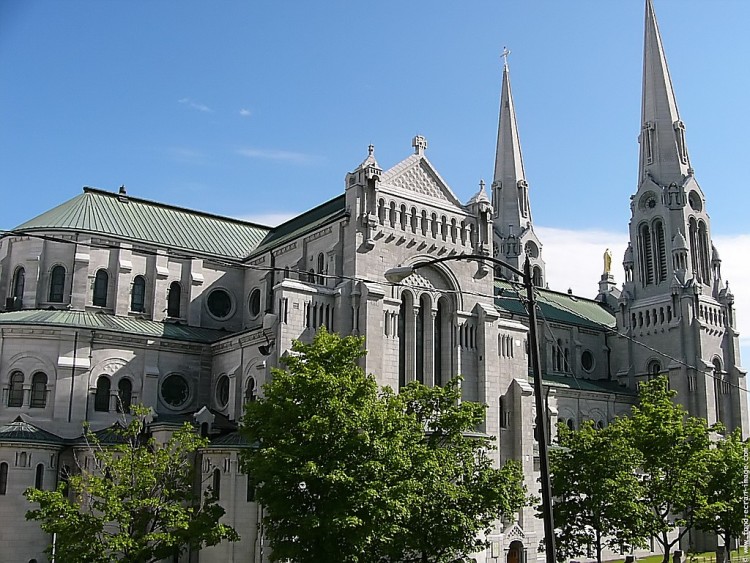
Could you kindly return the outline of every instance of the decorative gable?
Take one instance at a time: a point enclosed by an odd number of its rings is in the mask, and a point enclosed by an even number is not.
[[[523,531],[517,523],[514,523],[504,534],[505,539],[509,541],[517,540],[525,542],[526,536]]]
[[[445,182],[435,170],[431,164],[423,155],[416,154],[409,157],[386,172],[382,177],[381,186],[385,185],[408,192],[419,194],[420,198],[426,196],[438,200],[448,202],[457,206],[462,207],[459,201]]]

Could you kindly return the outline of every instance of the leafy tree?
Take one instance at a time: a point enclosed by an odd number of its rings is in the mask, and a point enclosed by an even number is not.
[[[605,547],[618,551],[646,546],[645,537],[649,536],[644,526],[648,517],[648,508],[638,500],[642,497],[641,486],[635,472],[641,458],[630,442],[621,425],[616,422],[601,430],[594,427],[593,422],[587,420],[577,432],[561,424],[558,431],[560,447],[550,451],[554,519],[557,526],[556,533],[557,556],[561,560],[583,556],[593,549],[599,563]]]
[[[658,377],[641,385],[639,406],[633,407],[631,418],[617,419],[624,431],[631,437],[633,445],[640,453],[639,477],[643,488],[643,501],[650,509],[647,527],[663,549],[663,563],[668,563],[671,549],[696,523],[696,517],[708,505],[707,490],[709,477],[710,435],[712,430],[705,419],[688,416],[683,406],[673,402],[675,392],[668,389],[666,377]],[[673,530],[679,530],[671,539],[669,535]]]
[[[745,508],[743,504],[745,492],[745,472],[747,468],[747,456],[748,442],[742,440],[741,431],[738,429],[716,443],[716,447],[712,449],[709,463],[708,504],[698,514],[697,527],[705,531],[713,532],[723,538],[727,560],[731,559],[731,539],[743,537],[744,529]]]
[[[272,560],[293,560],[301,563],[325,561],[352,562],[411,561],[430,562],[457,561],[480,546],[475,536],[502,515],[518,509],[525,501],[520,471],[513,465],[500,469],[493,468],[488,456],[489,441],[485,436],[467,437],[484,418],[483,407],[458,400],[460,393],[457,383],[431,390],[414,382],[399,395],[387,388],[379,388],[373,377],[365,374],[358,363],[363,354],[363,338],[333,336],[321,328],[312,344],[294,343],[293,354],[283,359],[286,370],[274,369],[273,380],[264,386],[264,397],[247,405],[242,432],[258,446],[244,454],[244,468],[257,482],[256,498],[265,508],[264,530],[273,547]]]
[[[82,561],[100,563],[117,561],[133,563],[153,563],[183,552],[217,544],[223,540],[235,541],[239,538],[232,528],[218,522],[224,511],[209,493],[201,500],[194,488],[194,453],[207,443],[187,424],[175,432],[166,443],[160,445],[144,434],[146,411],[143,407],[133,407],[134,416],[128,425],[116,429],[117,439],[115,444],[102,444],[88,428],[85,433],[95,465],[92,469],[71,475],[53,491],[28,489],[24,494],[30,502],[39,504],[39,508],[28,511],[25,518],[39,521],[43,531],[56,535],[55,560],[61,563]],[[51,554],[52,545],[46,551]]]

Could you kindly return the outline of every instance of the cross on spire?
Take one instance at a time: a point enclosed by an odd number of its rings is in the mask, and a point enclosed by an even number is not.
[[[503,52],[501,53],[501,57],[503,60],[503,64],[507,69],[508,63],[508,57],[511,53],[511,52],[505,45],[503,48]]]

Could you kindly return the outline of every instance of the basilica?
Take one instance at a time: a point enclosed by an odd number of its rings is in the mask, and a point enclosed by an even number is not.
[[[592,280],[592,299],[554,290],[545,270],[544,241],[537,236],[532,217],[533,191],[527,182],[507,62],[503,67],[494,179],[467,202],[460,201],[428,158],[428,140],[416,135],[405,159],[388,167],[380,166],[373,147],[363,147],[363,161],[345,174],[342,194],[274,228],[144,199],[128,192],[88,188],[0,237],[0,562],[45,562],[50,538],[23,516],[30,507],[22,492],[30,487],[50,489],[71,472],[84,470],[90,453],[81,438],[84,421],[95,431],[107,431],[137,402],[153,409],[150,431],[164,437],[187,421],[211,439],[197,460],[203,486],[217,489],[226,520],[242,539],[182,556],[179,561],[263,563],[271,551],[262,533],[262,508],[254,500],[251,477],[242,473],[237,459],[247,445],[236,429],[245,403],[263,395],[263,385],[295,339],[309,341],[318,328],[366,337],[365,370],[395,390],[414,379],[432,387],[462,374],[464,399],[488,405],[484,431],[496,439],[495,461],[518,460],[530,491],[538,491],[539,465],[527,302],[513,272],[490,261],[461,259],[466,254],[496,258],[519,270],[529,260],[537,303],[537,326],[546,420],[552,429],[560,421],[574,429],[588,419],[601,428],[635,404],[639,382],[663,373],[690,413],[749,433],[745,372],[741,367],[732,293],[722,279],[720,254],[712,242],[707,199],[687,150],[686,127],[679,112],[651,0],[646,0],[641,117],[637,184],[630,202],[629,244],[614,254],[624,265],[625,279],[615,281],[607,253],[600,280]],[[543,526],[532,506],[495,526],[475,561],[521,563],[542,558]],[[394,284],[384,277],[389,269],[448,257]]]

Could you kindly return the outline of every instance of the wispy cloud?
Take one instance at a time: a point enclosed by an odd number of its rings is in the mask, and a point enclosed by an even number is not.
[[[315,163],[318,159],[315,155],[289,151],[271,149],[249,148],[244,148],[237,151],[239,154],[248,158],[268,160],[273,160],[302,165],[307,165]]]
[[[249,117],[252,115],[250,110],[243,108],[239,110],[239,115],[243,117]]]
[[[179,103],[193,109],[203,112],[209,113],[213,113],[213,109],[212,109],[204,104],[195,101],[189,98],[185,97],[178,100],[178,104]]]

